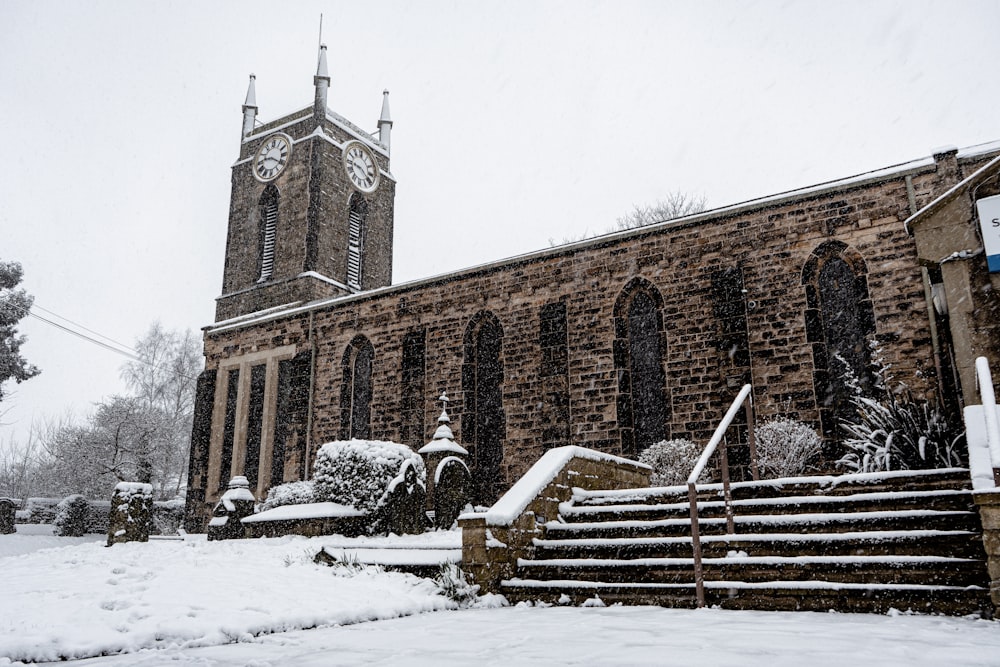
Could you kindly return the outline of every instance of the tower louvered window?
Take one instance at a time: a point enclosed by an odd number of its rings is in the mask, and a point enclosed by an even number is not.
[[[351,198],[349,211],[347,269],[347,282],[349,287],[356,289],[361,289],[362,281],[362,262],[364,238],[364,228],[367,215],[367,202],[356,192]]]
[[[278,194],[276,188],[272,185],[267,188],[262,196],[259,204],[261,225],[260,268],[260,274],[258,282],[263,282],[269,280],[273,274],[278,208]]]

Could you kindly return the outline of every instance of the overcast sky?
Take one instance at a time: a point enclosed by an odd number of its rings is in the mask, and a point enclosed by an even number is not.
[[[711,208],[923,157],[942,145],[967,146],[1000,138],[1000,91],[994,74],[1000,58],[1000,2],[734,2],[402,2],[60,2],[0,0],[0,129],[0,259],[20,261],[37,306],[129,345],[157,319],[169,328],[198,328],[211,323],[221,286],[231,170],[238,153],[242,104],[250,71],[256,73],[260,121],[311,105],[320,12],[332,79],[329,107],[374,132],[384,87],[392,91],[392,172],[396,178],[394,282],[404,282],[549,246],[549,240],[606,229],[631,208],[677,190],[705,196]],[[21,386],[8,384],[0,440],[24,435],[32,419],[71,413],[82,417],[100,398],[123,390],[117,371],[124,358],[29,317],[19,327],[30,338],[22,352],[44,372]]]

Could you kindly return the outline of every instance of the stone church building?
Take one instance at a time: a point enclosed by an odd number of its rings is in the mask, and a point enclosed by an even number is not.
[[[863,385],[871,383],[871,341],[877,341],[897,380],[958,416],[962,402],[977,402],[973,359],[983,354],[1000,369],[1000,273],[989,274],[975,201],[1000,193],[1000,143],[941,151],[923,159],[624,232],[610,234],[445,275],[396,285],[391,284],[395,179],[390,169],[388,92],[374,136],[327,108],[328,77],[325,48],[321,52],[312,105],[259,125],[252,77],[243,110],[242,145],[234,166],[222,292],[217,298],[216,320],[204,333],[205,370],[199,378],[187,498],[188,530],[201,530],[232,475],[246,475],[258,499],[273,485],[308,478],[317,447],[330,440],[354,438],[392,440],[418,448],[428,440],[440,408],[433,399],[447,390],[456,438],[468,449],[478,503],[492,502],[549,448],[572,443],[631,457],[658,440],[683,437],[704,443],[742,384],[752,382],[756,418],[788,415],[816,425],[835,448],[838,417],[846,407],[848,367]]]

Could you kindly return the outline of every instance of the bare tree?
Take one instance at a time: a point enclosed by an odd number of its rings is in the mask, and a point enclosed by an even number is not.
[[[643,206],[635,205],[633,211],[617,219],[614,227],[607,229],[603,232],[585,232],[579,236],[565,237],[560,240],[549,238],[550,246],[557,246],[584,240],[595,237],[603,233],[611,233],[650,225],[701,212],[706,209],[706,198],[702,196],[694,196],[679,191],[675,191],[668,194],[654,203]]]
[[[627,230],[658,223],[705,211],[707,199],[703,196],[693,196],[679,191],[675,191],[651,204],[643,206],[635,205],[633,211],[626,215],[618,218],[616,222],[616,230]]]
[[[12,434],[7,440],[0,443],[0,496],[4,496],[21,499],[32,496],[38,484],[40,450],[34,425],[29,433],[27,441],[23,443],[16,442]]]
[[[68,419],[49,424],[40,436],[42,450],[40,484],[51,494],[81,493],[90,497],[105,497],[117,481],[139,481],[151,483],[161,499],[177,495],[185,482],[196,378],[202,364],[198,341],[190,331],[182,333],[167,330],[155,322],[135,346],[139,359],[125,364],[120,373],[134,394],[112,396],[98,403],[83,425]]]

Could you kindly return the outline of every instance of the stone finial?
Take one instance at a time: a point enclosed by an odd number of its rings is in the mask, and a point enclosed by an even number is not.
[[[258,109],[256,101],[255,84],[255,76],[252,72],[249,76],[249,83],[246,98],[242,107],[243,115],[243,126],[242,130],[244,138],[253,132]]]
[[[383,91],[383,98],[380,116],[378,123],[379,137],[379,141],[388,151],[390,148],[390,135],[393,122],[391,121],[389,106],[389,92],[387,89]]]
[[[438,425],[433,436],[431,441],[421,448],[418,453],[423,454],[427,454],[435,452],[446,452],[452,454],[468,455],[467,450],[455,442],[453,433],[450,427],[450,418],[447,411],[447,406],[449,399],[444,391],[437,400],[442,401],[442,411],[438,419]]]
[[[316,75],[314,77],[315,94],[314,111],[314,115],[318,121],[325,117],[327,109],[327,103],[328,91],[331,80],[328,72],[327,61],[327,48],[325,44],[321,44],[320,48]]]

